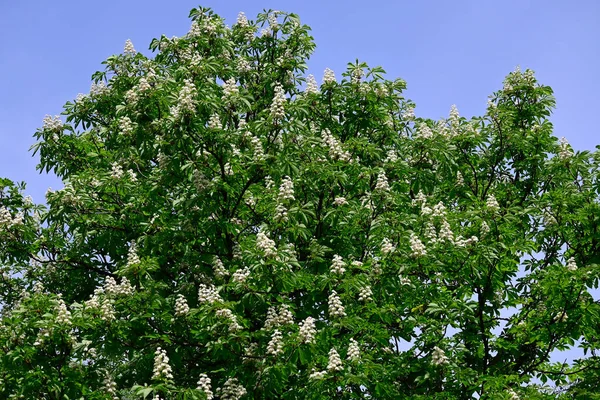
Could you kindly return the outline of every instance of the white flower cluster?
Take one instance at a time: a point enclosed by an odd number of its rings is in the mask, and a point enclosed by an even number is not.
[[[135,55],[136,53],[136,51],[132,42],[130,39],[127,39],[124,46],[124,54],[131,55]]]
[[[238,331],[242,329],[242,327],[237,321],[237,316],[233,314],[233,312],[229,309],[227,309],[223,308],[225,309],[220,309],[216,311],[216,313],[217,317],[221,318],[226,319],[229,321],[229,331],[232,332]]]
[[[413,233],[411,233],[410,237],[409,242],[411,249],[411,255],[414,257],[418,257],[425,256],[427,253],[425,245],[421,242],[421,240]]]
[[[337,254],[333,256],[332,265],[331,263],[330,269],[331,273],[341,275],[346,271],[344,267],[344,263],[342,257]]]
[[[240,57],[238,60],[237,65],[237,71],[239,74],[243,74],[251,71],[252,67],[250,63],[244,58]]]
[[[149,91],[151,88],[151,86],[147,79],[145,77],[141,77],[138,83],[137,88],[139,93],[143,93]]]
[[[335,197],[333,204],[337,206],[340,206],[348,204],[348,203],[345,197]]]
[[[487,235],[490,231],[490,228],[488,224],[484,221],[483,221],[480,228],[480,235],[483,237]]]
[[[121,179],[124,174],[123,168],[116,162],[113,162],[111,166],[111,178],[116,179]]]
[[[20,225],[22,225],[24,216],[22,212],[17,213],[17,215],[13,218],[10,212],[7,208],[3,206],[4,207],[0,207],[0,226],[5,226],[10,227]]]
[[[384,160],[384,163],[393,163],[397,161],[398,160],[398,156],[395,150],[392,149],[387,152],[386,157]]]
[[[128,251],[127,263],[126,265],[127,267],[131,267],[133,265],[140,263],[140,260],[137,253],[137,247],[135,243],[136,242],[133,242],[130,247]]]
[[[328,129],[324,129],[321,133],[321,137],[323,142],[329,149],[329,155],[332,159],[337,160],[346,161],[350,161],[351,157],[350,153],[342,149],[341,145],[336,138],[332,135]]]
[[[512,389],[508,389],[507,392],[509,396],[509,400],[520,400],[520,398]]]
[[[186,299],[182,294],[178,294],[175,304],[175,315],[178,316],[183,316],[187,315],[189,311],[189,307]]]
[[[382,169],[381,169],[378,174],[375,189],[377,191],[387,192],[390,191],[390,186],[389,186],[387,177],[384,170]]]
[[[280,306],[278,311],[274,306],[269,307],[267,311],[267,315],[265,320],[264,329],[270,329],[294,323],[293,315],[288,304],[284,304]]]
[[[394,247],[392,243],[388,238],[384,238],[382,241],[381,246],[381,253],[385,255],[388,255],[394,252],[395,250],[395,245]]]
[[[229,378],[224,384],[223,388],[218,388],[216,392],[220,394],[220,400],[238,400],[242,397],[247,394],[246,390],[243,386],[239,384],[237,378]]]
[[[223,83],[223,92],[222,99],[223,101],[227,101],[238,94],[239,93],[239,89],[236,83],[236,79],[232,77]]]
[[[204,303],[213,304],[216,302],[221,302],[222,300],[216,289],[213,285],[208,286],[204,284],[200,284],[198,292],[198,299],[200,303]]]
[[[107,373],[105,376],[103,383],[104,384],[104,388],[107,394],[111,396],[113,400],[118,400],[117,391],[117,386],[115,382],[109,374]]]
[[[495,211],[499,210],[500,207],[498,202],[493,194],[489,194],[486,200],[486,205],[490,210]]]
[[[283,338],[282,333],[278,330],[274,330],[274,331],[268,344],[266,353],[270,355],[272,355],[276,356],[283,353]]]
[[[311,374],[309,375],[309,379],[314,380],[318,380],[322,379],[326,376],[327,372],[328,371],[322,370],[324,371],[317,371],[313,369]]]
[[[305,93],[310,94],[315,94],[319,93],[319,90],[317,82],[315,78],[312,74],[309,74],[307,78],[306,85]]]
[[[171,107],[171,113],[175,119],[178,119],[183,112],[188,112],[193,113],[196,108],[196,102],[195,97],[197,93],[196,87],[191,79],[185,79],[183,88],[180,91],[175,105]]]
[[[221,130],[222,128],[222,123],[221,123],[219,115],[215,113],[213,113],[210,117],[208,123],[208,127],[211,129]]]
[[[99,81],[98,83],[92,83],[90,89],[90,95],[95,96],[100,96],[104,94],[110,90],[103,81]]]
[[[115,319],[115,314],[114,309],[113,300],[109,298],[104,298],[100,306],[101,318],[102,320],[107,322]]]
[[[115,279],[109,276],[105,279],[103,291],[109,296],[122,295],[130,295],[134,293],[134,289],[127,277],[122,277],[121,284],[117,284]]]
[[[359,301],[363,301],[364,302],[372,300],[372,294],[373,294],[370,286],[362,286],[359,292]]]
[[[443,350],[436,346],[435,346],[433,351],[432,354],[432,364],[437,366],[441,365],[446,364],[448,363],[448,359]]]
[[[249,25],[248,19],[247,18],[244,12],[239,12],[238,17],[237,15],[236,25],[238,25],[241,27],[248,27]]]
[[[56,323],[69,326],[71,325],[71,314],[67,308],[66,304],[65,304],[64,300],[60,299],[58,299],[57,310],[57,314]]]
[[[282,182],[279,188],[278,201],[282,202],[286,200],[295,200],[294,193],[294,186],[292,181],[289,177],[285,176],[282,180]]]
[[[328,68],[326,68],[324,72],[323,83],[325,84],[333,82],[336,82],[336,79],[334,71]]]
[[[568,271],[575,271],[579,268],[578,267],[573,257],[570,257],[568,260],[566,267]]]
[[[133,132],[134,127],[132,122],[130,118],[126,116],[123,117],[119,119],[119,127],[121,134],[126,134],[124,135],[132,134]]]
[[[340,357],[338,352],[334,349],[336,348],[332,348],[329,352],[329,356],[327,368],[328,372],[342,371],[343,369],[342,361]]]
[[[461,172],[459,171],[457,171],[456,178],[456,184],[459,186],[463,186],[464,184],[464,178]]]
[[[403,119],[410,121],[414,120],[415,119],[415,115],[414,108],[410,107],[409,109],[408,107],[402,115]]]
[[[424,123],[420,123],[417,128],[416,135],[419,138],[425,139],[429,139],[433,137],[433,132],[429,126]]]
[[[265,158],[264,150],[262,144],[261,140],[257,137],[256,136],[252,136],[250,140],[254,151],[253,156],[253,160],[257,162],[263,161]]]
[[[213,263],[213,270],[216,277],[221,279],[229,275],[229,271],[225,268],[223,263],[219,257],[215,256]]]
[[[245,283],[248,278],[250,274],[250,269],[247,267],[237,269],[232,276],[233,283],[234,282],[242,284]]]
[[[330,316],[335,317],[346,317],[345,309],[336,291],[333,289],[328,298],[328,304],[329,312]]]
[[[197,383],[197,389],[203,391],[206,396],[206,400],[212,400],[214,399],[214,395],[212,391],[211,383],[211,379],[205,374],[204,373],[200,374],[199,379]]]
[[[259,250],[260,250],[264,253],[265,257],[272,257],[276,255],[277,251],[274,241],[268,237],[264,232],[260,231],[257,235],[257,240],[256,244]]]
[[[283,119],[285,115],[284,104],[285,106],[286,100],[285,93],[281,84],[276,84],[274,92],[275,92],[273,100],[270,108],[270,112],[273,119],[277,121]]]
[[[559,153],[559,157],[564,160],[570,158],[573,154],[573,152],[568,142],[565,137],[562,137],[559,142],[559,146],[560,148]]]
[[[49,115],[46,115],[43,120],[43,129],[48,130],[61,130],[63,127],[63,123],[60,118],[61,117],[57,115],[53,117]]]
[[[347,359],[351,361],[358,361],[360,358],[360,349],[358,343],[355,339],[351,338],[349,343],[347,355]]]
[[[300,322],[299,327],[299,337],[302,343],[315,343],[315,336],[317,332],[315,323],[315,319],[312,317],[307,317],[304,321]]]
[[[165,350],[160,347],[159,346],[155,352],[153,374],[152,379],[158,380],[162,379],[166,379],[168,380],[173,379],[172,369],[169,363],[169,358]]]

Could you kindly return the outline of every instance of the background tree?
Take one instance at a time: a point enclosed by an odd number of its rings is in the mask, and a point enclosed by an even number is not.
[[[386,81],[383,69],[351,62],[340,80],[327,69],[319,86],[312,74],[305,78],[307,60],[314,47],[309,31],[294,14],[268,10],[250,22],[242,12],[231,29],[208,8],[191,10],[192,27],[184,38],[157,38],[151,43],[154,59],[140,54],[128,40],[123,54],[108,58],[105,71],[94,73],[91,92],[65,105],[64,117],[47,117],[36,136],[41,171],[53,171],[66,185],[47,194],[47,207],[35,205],[21,194],[25,186],[3,179],[0,200],[1,263],[0,394],[3,398],[100,399],[379,398],[546,398],[588,396],[597,390],[599,306],[588,290],[597,287],[599,246],[598,153],[574,152],[565,141],[554,138],[548,117],[555,104],[551,89],[538,83],[531,70],[510,72],[502,89],[490,96],[486,115],[466,121],[453,106],[447,119],[435,121],[414,117],[414,104],[403,97],[404,80]],[[570,366],[549,361],[552,351],[580,347],[588,355]]]

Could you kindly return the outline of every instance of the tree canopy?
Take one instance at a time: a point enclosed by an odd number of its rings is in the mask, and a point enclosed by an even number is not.
[[[574,151],[566,140],[555,138],[549,117],[555,104],[552,89],[538,82],[531,70],[514,70],[489,98],[485,115],[466,120],[453,105],[447,118],[435,121],[414,115],[415,104],[403,96],[405,81],[387,79],[383,69],[352,61],[340,78],[327,68],[320,84],[307,71],[307,61],[315,47],[308,27],[294,14],[269,10],[249,21],[242,12],[231,28],[208,8],[191,10],[192,27],[184,37],[153,39],[150,57],[138,52],[128,40],[122,54],[107,58],[104,70],[93,74],[91,92],[65,104],[63,116],[45,117],[32,152],[40,157],[39,171],[54,172],[64,183],[64,188],[47,192],[45,205],[24,196],[25,184],[0,179],[0,397],[32,399],[360,399],[513,399],[598,398],[600,307],[592,295],[600,274],[599,152]],[[586,355],[570,364],[552,361],[552,352],[580,348]]]

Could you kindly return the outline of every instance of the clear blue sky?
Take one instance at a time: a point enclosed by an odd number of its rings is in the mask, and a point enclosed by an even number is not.
[[[489,1],[480,0],[424,1],[374,0],[369,2],[349,1],[241,1],[221,0],[201,3],[212,8],[232,25],[240,10],[252,18],[265,7],[298,13],[303,21],[312,27],[317,49],[309,63],[310,71],[320,80],[325,67],[330,67],[339,75],[346,65],[357,58],[373,66],[382,65],[391,79],[401,77],[408,82],[407,96],[417,102],[416,115],[433,118],[445,117],[453,103],[464,116],[478,115],[484,112],[487,96],[501,87],[503,78],[518,65],[535,70],[540,81],[554,88],[558,106],[552,118],[557,136],[565,136],[576,149],[593,149],[600,141],[598,126],[600,83],[600,1],[519,0]],[[187,1],[125,0],[83,1],[20,1],[0,0],[0,176],[29,182],[28,191],[38,203],[44,201],[44,194],[49,185],[56,189],[63,186],[54,178],[38,175],[35,169],[36,160],[27,151],[34,142],[32,136],[45,114],[60,114],[64,102],[89,91],[91,73],[101,68],[100,63],[109,56],[122,51],[125,40],[130,38],[138,51],[146,49],[151,39],[162,34],[183,36],[189,28],[188,11],[200,3]]]

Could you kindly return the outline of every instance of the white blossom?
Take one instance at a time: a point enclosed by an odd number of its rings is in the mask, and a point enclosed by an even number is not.
[[[499,204],[493,194],[489,194],[486,200],[486,205],[490,210],[495,211],[499,210]]]
[[[446,220],[442,220],[441,227],[439,233],[439,239],[442,241],[446,241],[450,243],[454,243],[454,235],[449,224]]]
[[[272,257],[276,255],[277,251],[275,243],[272,239],[268,238],[264,232],[260,231],[257,235],[257,240],[256,244],[259,250],[260,250],[264,253],[265,257]]]
[[[184,85],[178,95],[177,101],[175,105],[171,107],[171,113],[175,119],[179,118],[182,112],[187,112],[191,113],[195,112],[196,108],[196,102],[195,98],[197,94],[197,90],[192,80],[190,79],[184,79]]]
[[[285,115],[284,104],[285,106],[286,100],[285,93],[281,84],[276,84],[274,92],[275,92],[273,100],[271,105],[270,110],[271,115],[274,120],[281,120]]]
[[[221,123],[219,115],[215,113],[213,113],[209,119],[208,123],[208,127],[212,129],[214,129],[221,130],[222,128],[222,123]]]
[[[214,395],[212,391],[211,383],[211,379],[205,374],[204,373],[200,374],[199,379],[197,383],[197,389],[203,391],[206,396],[206,400],[212,400],[214,399]]]
[[[140,93],[143,93],[150,90],[151,88],[151,86],[148,81],[145,77],[143,77],[139,79],[138,86],[137,86]]]
[[[279,330],[275,330],[272,335],[271,339],[268,344],[266,353],[272,355],[276,356],[283,353],[283,338],[282,334]]]
[[[124,46],[124,54],[131,55],[135,55],[136,53],[136,51],[131,40],[129,39],[127,39]]]
[[[342,257],[337,254],[333,256],[333,260],[331,265],[330,268],[331,273],[336,274],[342,275],[345,271],[344,264]]]
[[[560,148],[559,153],[559,157],[564,160],[572,156],[573,152],[569,145],[569,144],[565,137],[562,137],[559,142],[559,146]]]
[[[448,363],[448,359],[443,350],[436,346],[433,351],[432,354],[432,364],[437,366],[441,365],[446,364]]]
[[[126,116],[125,116],[121,118],[120,117],[119,124],[120,133],[125,135],[134,133],[133,132],[134,127],[130,118]]]
[[[395,248],[392,243],[388,238],[384,238],[382,241],[381,246],[381,253],[385,255],[388,255],[395,251]]]
[[[330,316],[335,317],[346,317],[345,309],[336,291],[334,289],[329,296],[328,301],[329,312]]]
[[[355,339],[351,338],[349,343],[347,355],[347,359],[351,361],[358,361],[360,358],[360,351],[358,343]]]
[[[58,311],[56,321],[58,324],[67,325],[71,325],[71,314],[67,308],[65,302],[61,299],[58,300],[57,311]]]
[[[375,190],[386,192],[390,190],[390,186],[389,186],[387,177],[384,170],[382,169],[381,169],[378,174],[376,183]]]
[[[216,302],[221,302],[222,300],[216,289],[213,285],[208,286],[204,284],[200,284],[198,292],[198,299],[200,303],[206,303],[213,304]]]
[[[175,315],[178,316],[185,316],[189,311],[189,307],[186,299],[182,294],[178,294],[175,304]]]
[[[239,12],[238,17],[237,15],[236,25],[238,25],[241,27],[248,27],[248,24],[249,26],[248,20],[244,12]]]
[[[237,62],[237,71],[239,74],[243,74],[252,70],[251,64],[244,58],[240,57]]]
[[[464,178],[461,172],[459,171],[457,171],[456,178],[456,182],[458,186],[463,186],[464,184]]]
[[[333,159],[338,159],[342,161],[350,161],[351,157],[350,153],[342,149],[341,145],[337,139],[332,135],[328,129],[324,129],[321,133],[321,137],[324,143],[329,149],[329,156]]]
[[[103,81],[100,81],[96,83],[92,83],[90,89],[90,95],[95,96],[100,96],[104,94],[110,90]]]
[[[572,257],[571,256],[568,260],[566,267],[569,271],[576,271],[578,268],[574,258]]]
[[[247,392],[245,388],[239,384],[237,378],[229,378],[224,384],[223,388],[218,388],[217,391],[220,395],[220,400],[239,400],[243,396],[247,394]]]
[[[233,314],[233,312],[229,309],[220,309],[216,311],[217,318],[218,317],[223,318],[228,320],[229,322],[229,326],[228,328],[230,332],[233,332],[238,331],[242,329],[242,327],[237,321],[237,316]]]
[[[329,352],[329,356],[327,368],[328,372],[342,371],[343,369],[342,362],[338,352],[334,349],[336,348],[332,348]]]
[[[43,129],[52,130],[61,130],[63,127],[63,123],[60,118],[61,117],[57,115],[53,117],[49,115],[46,115],[43,120]]]
[[[328,371],[317,371],[313,369],[310,375],[309,374],[309,379],[314,380],[318,380],[322,379],[326,376],[327,372]]]
[[[224,277],[229,275],[229,271],[225,268],[223,263],[219,257],[215,257],[213,263],[213,269],[214,273],[217,278],[224,278]]]
[[[105,376],[103,383],[104,384],[104,388],[107,394],[111,396],[113,400],[118,400],[117,393],[117,386],[115,382],[109,374],[107,373]]]
[[[348,204],[347,199],[346,201],[345,197],[335,197],[333,204],[337,206],[339,206]]]
[[[104,298],[100,306],[101,318],[104,321],[111,321],[115,319],[115,314],[112,300],[108,298]]]
[[[312,317],[308,317],[299,324],[299,336],[302,343],[315,343],[315,337],[317,332],[315,323],[315,319]]]
[[[250,274],[250,270],[248,267],[244,267],[235,271],[233,275],[232,274],[232,279],[234,282],[242,284],[245,283],[248,278]]]
[[[332,69],[326,68],[324,72],[323,83],[325,84],[333,82],[337,82],[336,81],[335,73],[331,70]]]
[[[512,389],[508,389],[507,392],[509,396],[509,400],[520,400],[520,398]]]
[[[413,233],[412,232],[410,238],[409,242],[411,249],[411,254],[413,257],[417,257],[424,256],[427,254],[426,248],[425,246],[417,236]]]
[[[222,100],[224,101],[228,100],[232,97],[233,97],[239,93],[239,89],[236,83],[236,82],[235,78],[229,78],[228,80],[223,83],[223,93]]]
[[[384,159],[384,163],[393,163],[397,161],[398,160],[398,156],[395,150],[389,150],[386,155],[386,158]]]
[[[480,232],[480,234],[482,237],[487,235],[490,231],[490,228],[488,224],[487,224],[484,220],[481,225]]]
[[[363,301],[364,302],[372,300],[372,294],[373,294],[370,286],[362,286],[359,292],[359,301]]]
[[[158,347],[155,353],[154,364],[152,379],[156,380],[165,379],[169,380],[173,379],[172,369],[169,363],[169,359],[165,350],[160,347]]]
[[[316,94],[320,91],[319,90],[317,82],[315,78],[312,74],[309,74],[307,78],[307,82],[305,92],[311,94]]]
[[[294,186],[292,180],[288,177],[287,176],[282,179],[282,182],[279,188],[278,201],[293,200],[295,200],[294,193]]]
[[[433,132],[429,126],[424,123],[420,123],[417,128],[417,137],[425,139],[428,139],[433,137]]]

